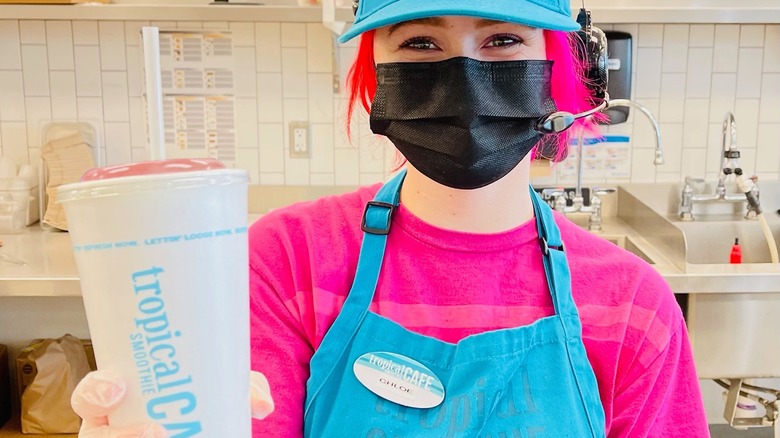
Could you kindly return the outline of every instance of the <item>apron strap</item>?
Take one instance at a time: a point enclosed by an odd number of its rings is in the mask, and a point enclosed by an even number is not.
[[[559,229],[554,220],[552,210],[531,187],[531,192],[536,218],[539,240],[543,256],[543,262],[548,284],[555,308],[555,312],[559,315],[565,335],[567,339],[575,336],[580,340],[582,333],[582,327],[578,311],[571,292],[571,275]],[[589,378],[595,380],[592,368],[581,340],[575,347],[566,342],[566,350],[578,390],[581,395],[588,421],[594,438],[603,425],[603,413],[598,392],[586,387]]]
[[[576,320],[576,325],[570,328],[579,330],[579,323],[578,312],[571,294],[571,277],[569,267],[564,250],[564,247],[559,228],[555,222],[552,210],[533,188],[529,187],[535,214],[539,243],[541,248],[546,278],[556,314],[562,316],[574,316]],[[563,320],[569,321],[570,317]],[[571,324],[567,323],[567,328]]]
[[[400,187],[406,174],[405,169],[382,186],[373,201],[368,202],[364,211],[361,227],[364,232],[355,278],[340,313],[322,339],[320,350],[311,358],[310,367],[312,373],[307,390],[313,395],[307,398],[304,416],[308,415],[314,395],[320,391],[325,380],[325,376],[315,376],[315,370],[330,370],[345,352],[340,346],[349,343],[356,333],[367,313],[375,292],[381,268],[393,214],[399,204],[400,196]]]
[[[364,211],[361,226],[364,233],[355,276],[351,288],[338,317],[326,334],[326,338],[331,336],[344,342],[353,336],[355,331],[366,314],[375,292],[385,252],[387,238],[392,224],[392,216],[399,204],[400,196],[400,188],[406,174],[405,168],[382,186],[373,201],[368,202]]]
[[[373,200],[368,202],[364,211],[361,227],[364,233],[354,281],[344,306],[356,306],[360,313],[365,313],[374,295],[378,280],[386,247],[387,238],[392,224],[392,217],[399,204],[400,198],[400,189],[406,174],[405,168],[389,181],[383,185]]]

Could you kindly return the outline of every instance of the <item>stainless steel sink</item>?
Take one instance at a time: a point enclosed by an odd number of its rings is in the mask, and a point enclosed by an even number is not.
[[[646,262],[650,264],[655,264],[656,262],[645,252],[639,247],[631,237],[623,236],[605,236],[605,239],[622,248],[636,255],[642,259]]]
[[[731,250],[735,240],[738,239],[743,255],[742,262],[747,264],[770,263],[770,256],[769,247],[760,225],[757,221],[741,220],[730,220],[728,221],[708,221],[686,222],[673,221],[672,223],[681,230],[685,238],[686,252],[686,262],[690,264],[728,264]],[[776,247],[780,237],[780,226],[776,226],[773,231]]]
[[[617,217],[626,223],[673,266],[669,269],[656,265],[676,293],[686,297],[686,318],[698,373],[701,378],[741,378],[780,377],[780,347],[778,341],[780,330],[780,264],[770,264],[769,248],[758,221],[744,219],[745,203],[698,203],[693,212],[694,222],[683,222],[678,215],[682,184],[629,184],[619,187]],[[776,212],[780,206],[780,181],[760,182],[762,206],[776,242],[780,242],[780,216]],[[743,264],[729,264],[729,254],[735,238],[739,238],[743,254]],[[705,192],[712,187],[698,187]]]
[[[682,184],[630,184],[620,187],[618,211],[618,217],[625,221],[667,255],[672,262],[684,272],[698,273],[711,272],[716,273],[721,272],[753,274],[767,273],[774,274],[780,273],[780,265],[770,263],[769,246],[758,221],[744,219],[745,203],[709,203],[695,204],[694,221],[688,222],[681,220],[678,215]],[[776,243],[780,241],[780,216],[776,212],[780,205],[780,182],[766,182],[761,185],[761,203]],[[736,237],[743,249],[743,265],[729,265],[729,253]]]

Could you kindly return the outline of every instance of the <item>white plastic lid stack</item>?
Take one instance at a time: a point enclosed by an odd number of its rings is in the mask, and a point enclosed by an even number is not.
[[[37,184],[37,176],[35,171],[28,163],[18,167],[12,157],[0,156],[0,232],[7,233],[18,232],[28,225],[30,217],[30,203],[33,199],[31,192]]]

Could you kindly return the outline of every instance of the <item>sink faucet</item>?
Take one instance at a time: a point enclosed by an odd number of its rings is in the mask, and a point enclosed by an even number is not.
[[[722,146],[721,153],[722,159],[718,164],[718,183],[714,194],[694,194],[692,184],[697,183],[704,183],[703,179],[687,177],[682,191],[679,215],[683,221],[693,221],[692,211],[694,204],[705,202],[747,202],[748,198],[745,193],[727,194],[725,184],[727,179],[732,174],[741,179],[743,172],[739,163],[740,154],[737,144],[735,119],[733,113],[727,112],[724,118],[722,130]],[[756,219],[758,212],[754,204],[748,201],[745,219]],[[758,186],[753,184],[750,193],[757,201],[759,192]]]
[[[567,206],[567,202],[565,198],[565,191],[561,188],[553,188],[543,189],[543,194],[547,197],[554,199],[554,210],[566,214],[574,213],[578,212],[583,213],[588,213],[588,230],[594,232],[602,232],[602,202],[601,197],[605,196],[616,191],[614,188],[602,188],[592,187],[591,191],[590,206],[584,206],[581,195],[573,197],[573,206]]]
[[[628,99],[614,99],[609,101],[607,108],[618,107],[634,107],[644,114],[648,119],[654,129],[655,135],[655,144],[656,142],[654,163],[656,166],[664,164],[663,151],[661,141],[661,135],[660,126],[651,112],[645,107],[639,103]]]
[[[590,206],[585,206],[582,192],[583,130],[579,130],[577,148],[577,177],[575,191],[572,201],[572,205],[568,207],[564,197],[565,193],[562,188],[546,189],[545,194],[555,199],[555,210],[566,214],[580,212],[589,214],[588,230],[597,232],[602,230],[602,201],[600,197],[616,191],[614,189],[592,188],[591,193]],[[608,99],[607,108],[620,107],[634,107],[643,113],[648,119],[654,128],[656,144],[654,162],[655,166],[664,164],[660,127],[656,119],[648,109],[637,102],[626,99]]]
[[[741,169],[739,163],[740,153],[737,146],[736,131],[736,123],[733,113],[727,112],[724,118],[722,133],[722,145],[721,156],[723,157],[722,162],[718,170],[718,184],[716,190],[716,194],[722,197],[726,195],[725,181],[728,176],[738,171],[741,173]]]

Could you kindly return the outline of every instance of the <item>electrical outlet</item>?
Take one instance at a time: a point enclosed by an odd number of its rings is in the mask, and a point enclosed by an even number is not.
[[[309,129],[308,122],[302,121],[297,121],[295,122],[291,122],[289,126],[289,133],[290,143],[289,152],[291,158],[310,158]]]

